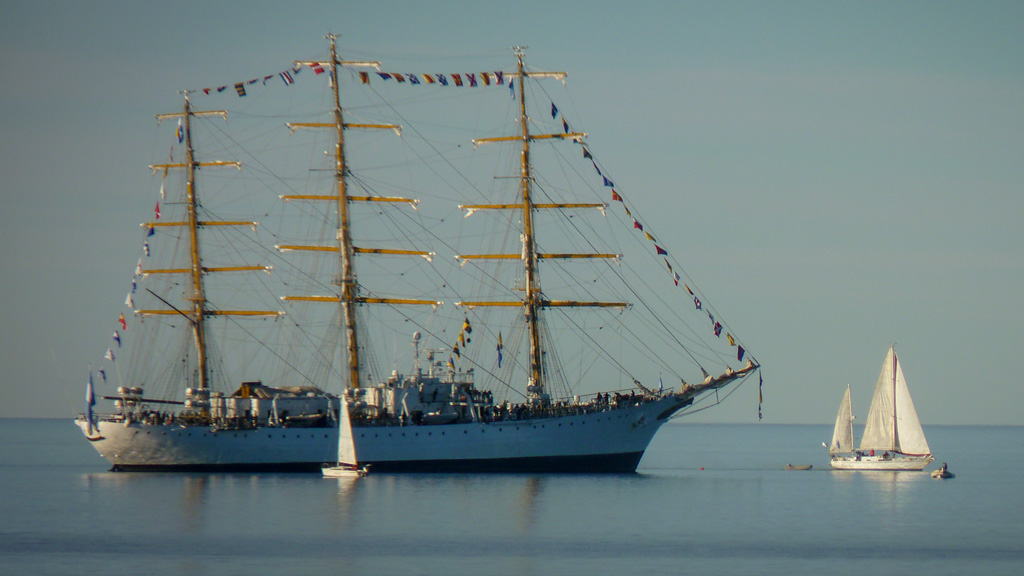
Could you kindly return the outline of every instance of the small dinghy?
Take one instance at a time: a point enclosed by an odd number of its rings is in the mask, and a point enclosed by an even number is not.
[[[809,464],[796,465],[792,464],[786,464],[785,470],[801,471],[813,469],[813,466]]]
[[[932,478],[943,479],[950,479],[956,477],[953,473],[948,471],[947,464],[944,462],[940,469],[932,471],[931,476]]]

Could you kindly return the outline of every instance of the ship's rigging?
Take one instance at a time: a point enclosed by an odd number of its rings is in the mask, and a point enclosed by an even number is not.
[[[186,348],[154,337],[147,352],[136,352],[118,394],[118,413],[99,423],[117,452],[115,467],[274,465],[290,455],[260,456],[257,448],[198,446],[182,461],[153,463],[153,452],[108,424],[201,427],[217,431],[267,430],[272,441],[279,427],[329,428],[343,402],[353,429],[448,425],[479,438],[466,445],[440,440],[378,441],[356,431],[350,435],[358,460],[396,469],[634,470],[658,425],[759,368],[664,246],[594,156],[584,132],[575,130],[554,102],[533,108],[539,81],[565,79],[566,73],[529,70],[523,48],[514,49],[514,70],[450,75],[384,73],[377,62],[341,59],[332,34],[328,59],[299,60],[281,79],[289,91],[304,69],[327,80],[319,105],[301,101],[284,127],[282,111],[266,114],[263,100],[253,98],[231,114],[242,127],[208,125],[211,146],[193,147],[194,121],[227,114],[195,110],[188,91],[182,113],[157,117],[182,121],[175,134],[182,157],[152,167],[161,177],[161,204],[145,227],[145,267],[140,259],[128,303],[134,314],[130,339],[144,344],[143,330],[169,326],[190,335]],[[483,435],[526,421],[550,420],[555,428],[587,425],[595,434],[532,432],[522,437],[519,456]],[[509,91],[455,92],[455,105],[440,106],[432,95],[405,96],[416,77],[428,84],[493,85]],[[252,169],[226,179],[217,168],[242,164],[208,159],[231,150]],[[503,127],[479,121],[465,129],[466,103],[478,107],[479,118],[507,118]],[[164,200],[165,179],[181,172],[182,200]],[[156,305],[133,306],[136,278],[142,283]],[[301,445],[303,466],[319,458],[321,440]],[[183,411],[163,413],[147,407],[185,397]],[[152,249],[171,263],[150,266],[150,238],[170,247]],[[239,99],[255,96],[254,81],[234,85]],[[228,303],[247,294],[266,308]],[[243,317],[274,318],[251,329]],[[587,184],[589,165],[602,180]],[[247,126],[277,124],[277,133]],[[153,365],[165,365],[155,387]]]

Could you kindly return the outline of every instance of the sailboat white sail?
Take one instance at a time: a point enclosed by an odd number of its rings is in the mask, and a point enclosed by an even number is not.
[[[854,447],[853,420],[850,386],[848,386],[843,397],[837,416],[835,423],[832,441],[829,447],[830,454],[848,453],[853,451]]]
[[[877,382],[868,415],[863,438],[857,450],[853,451],[852,411],[849,386],[840,405],[830,449],[832,467],[839,469],[878,470],[921,470],[934,459],[932,455],[911,398],[907,383],[893,347],[890,347]]]
[[[912,401],[904,375],[893,348],[890,348],[875,388],[865,427],[864,435],[861,441],[860,450],[891,451],[910,455],[925,456],[931,453]]]

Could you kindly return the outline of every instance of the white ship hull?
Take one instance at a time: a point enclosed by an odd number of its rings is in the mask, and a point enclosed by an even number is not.
[[[375,471],[584,472],[634,472],[654,435],[669,416],[682,406],[677,398],[671,397],[634,406],[592,413],[530,420],[457,424],[436,426],[354,428],[353,434],[358,465],[368,465]]]
[[[323,463],[332,461],[337,455],[338,431],[336,427],[320,428],[286,428],[266,427],[244,430],[212,431],[210,427],[155,424],[133,422],[127,425],[114,421],[101,421],[95,424],[92,436],[88,434],[86,422],[80,418],[76,422],[97,451],[112,464],[112,470],[158,471],[163,470],[188,471],[319,471]]]
[[[887,458],[883,456],[833,457],[831,464],[832,468],[843,470],[870,470],[893,471],[922,471],[933,459],[931,455],[920,457],[891,457]]]
[[[352,434],[359,467],[368,465],[375,471],[499,472],[633,472],[658,428],[689,401],[673,395],[632,406],[576,415],[495,422],[477,422],[440,425],[355,427]],[[332,462],[337,456],[338,436],[337,428],[283,428],[265,427],[249,430],[212,431],[207,427],[170,425],[100,421],[89,439],[102,456],[108,459],[115,470],[320,471],[324,463]],[[86,433],[86,423],[80,418],[77,423]]]

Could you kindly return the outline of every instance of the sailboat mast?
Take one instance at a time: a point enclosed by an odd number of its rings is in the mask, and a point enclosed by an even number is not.
[[[897,357],[895,353],[894,347],[891,347],[891,353],[893,357],[891,377],[892,403],[893,401],[892,420],[892,444],[891,449],[895,451],[900,451],[897,423],[897,361]]]
[[[541,361],[542,356],[539,329],[539,313],[541,306],[541,299],[536,264],[536,253],[533,232],[533,202],[531,196],[531,183],[532,179],[529,160],[530,140],[529,124],[526,109],[523,61],[524,47],[515,47],[516,52],[519,90],[520,123],[522,138],[521,167],[521,182],[523,221],[523,239],[526,291],[525,302],[525,311],[530,340],[530,383],[538,396],[543,392],[542,366]]]
[[[338,194],[337,198],[339,223],[337,238],[339,242],[339,251],[341,263],[341,294],[340,301],[343,311],[347,347],[348,369],[348,387],[357,389],[360,385],[360,361],[358,347],[355,307],[357,296],[357,287],[353,264],[354,253],[350,230],[349,203],[346,182],[346,173],[347,169],[344,145],[344,126],[340,96],[338,65],[336,50],[336,35],[329,33],[332,81],[334,101],[334,117],[337,136],[335,150],[335,177]]]
[[[196,166],[191,138],[191,123],[192,111],[188,96],[186,92],[183,111],[184,125],[185,162],[187,173],[186,199],[190,245],[191,273],[193,292],[191,299],[192,305],[192,324],[194,341],[197,352],[197,367],[199,375],[198,389],[209,389],[209,381],[205,327],[205,292],[203,282],[203,272],[198,240],[197,207],[195,180],[195,170]]]
[[[855,445],[854,428],[853,424],[854,420],[852,409],[852,399],[851,402],[848,413],[846,416],[846,424],[849,436],[848,441],[848,451],[852,451]],[[850,399],[850,385],[848,385],[845,398]]]

